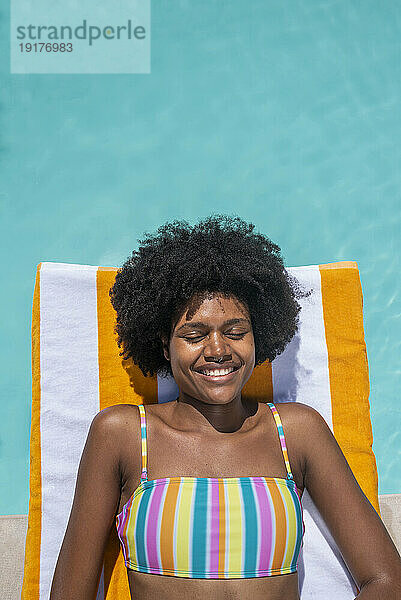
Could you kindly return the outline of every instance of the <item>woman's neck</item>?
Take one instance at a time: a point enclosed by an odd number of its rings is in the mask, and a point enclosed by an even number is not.
[[[218,431],[222,433],[232,433],[238,431],[242,426],[247,418],[255,415],[258,410],[258,403],[250,401],[241,397],[236,398],[228,403],[220,404],[214,404],[202,402],[198,399],[183,393],[177,399],[177,407],[180,411],[182,417],[190,418],[192,423],[201,427],[205,425],[203,417]],[[189,406],[193,407],[198,414],[192,412],[186,416],[186,409],[184,413],[181,409],[185,409]]]

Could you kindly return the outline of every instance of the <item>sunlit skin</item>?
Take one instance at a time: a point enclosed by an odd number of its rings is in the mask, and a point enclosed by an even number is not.
[[[253,332],[249,312],[244,304],[232,297],[225,297],[214,294],[207,296],[191,319],[187,320],[187,311],[183,312],[173,329],[169,344],[164,339],[164,356],[170,361],[174,378],[179,388],[179,396],[176,411],[177,417],[189,414],[184,405],[190,405],[203,415],[215,429],[221,432],[232,432],[239,429],[247,417],[255,413],[257,408],[255,404],[242,401],[240,392],[251,375],[255,365],[255,350]],[[226,376],[209,377],[198,372],[201,367],[221,369],[233,364],[237,370]],[[206,425],[204,421],[191,410],[191,420],[198,419],[200,428]]]

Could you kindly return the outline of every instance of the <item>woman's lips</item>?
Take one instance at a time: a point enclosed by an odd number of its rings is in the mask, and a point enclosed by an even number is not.
[[[197,371],[194,372],[205,380],[213,382],[219,382],[224,383],[234,378],[235,374],[240,370],[240,367],[225,375],[206,375],[201,372]]]

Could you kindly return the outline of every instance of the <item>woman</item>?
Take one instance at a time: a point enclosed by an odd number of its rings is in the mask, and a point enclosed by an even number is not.
[[[265,404],[243,399],[241,393],[255,366],[280,354],[297,331],[300,306],[297,301],[304,293],[284,268],[279,247],[241,219],[216,215],[193,226],[175,220],[160,227],[156,235],[148,235],[119,271],[110,294],[117,316],[118,343],[125,359],[132,358],[145,375],[172,373],[180,392],[175,402],[139,407],[121,404],[100,411],[93,420],[80,463],[73,506],[53,579],[51,600],[86,600],[95,596],[107,540],[111,529],[116,525],[127,570],[132,599],[145,600],[158,598],[295,600],[299,598],[297,564],[304,531],[301,497],[306,488],[334,537],[360,591],[360,600],[394,600],[401,597],[401,559],[378,515],[359,487],[329,427],[317,411],[302,403]]]

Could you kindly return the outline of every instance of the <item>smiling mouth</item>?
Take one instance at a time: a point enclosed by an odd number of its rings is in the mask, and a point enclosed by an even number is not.
[[[227,368],[204,369],[194,372],[208,379],[215,380],[224,380],[230,378],[235,372],[239,370],[240,367],[225,367]]]

